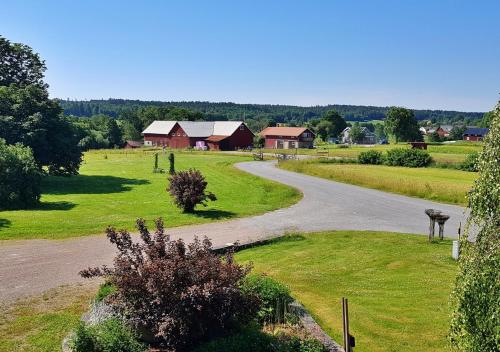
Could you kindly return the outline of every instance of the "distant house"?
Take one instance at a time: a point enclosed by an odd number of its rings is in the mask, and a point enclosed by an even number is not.
[[[234,150],[253,146],[253,139],[254,135],[246,125],[241,121],[155,121],[143,131],[145,146],[161,146],[175,149],[192,147],[205,150]]]
[[[468,141],[479,141],[483,140],[484,136],[489,132],[488,128],[468,127],[463,134],[463,140]]]
[[[312,131],[307,128],[301,127],[268,127],[259,133],[265,140],[264,147],[270,149],[282,149],[305,148],[312,148],[315,135]]]
[[[377,139],[375,134],[368,129],[369,128],[362,126],[364,127],[360,127],[364,135],[363,139],[360,141],[356,143],[360,144],[375,144],[377,143]],[[346,127],[341,133],[341,139],[342,143],[346,143],[350,144],[354,142],[351,140],[350,133],[351,127]]]
[[[435,130],[440,137],[448,137],[450,133],[453,128],[453,126],[451,125],[441,125]]]
[[[128,149],[139,148],[143,146],[143,142],[141,141],[139,141],[127,140],[125,144],[124,148]]]

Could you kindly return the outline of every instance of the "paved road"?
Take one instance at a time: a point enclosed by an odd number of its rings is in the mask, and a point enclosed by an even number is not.
[[[426,233],[428,228],[428,220],[423,211],[427,208],[435,208],[451,215],[446,227],[446,236],[455,237],[456,230],[460,221],[464,221],[464,209],[458,206],[446,205],[331,181],[279,169],[274,166],[274,162],[244,162],[236,165],[242,170],[295,187],[303,192],[303,199],[291,207],[274,211],[258,216],[214,223],[173,228],[168,231],[174,239],[181,237],[189,241],[196,235],[205,235],[212,239],[214,245],[219,246],[238,240],[242,243],[269,236],[295,231],[315,231],[341,229],[389,231],[420,234]],[[61,240],[44,240],[0,241],[0,301],[36,294],[57,286],[82,281],[77,272],[83,268],[103,264],[110,264],[114,255],[114,249],[107,241],[104,235]]]

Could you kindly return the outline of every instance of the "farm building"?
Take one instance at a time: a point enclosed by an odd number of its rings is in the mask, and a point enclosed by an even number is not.
[[[155,121],[143,131],[145,146],[161,146],[175,149],[193,147],[197,149],[208,150],[232,150],[251,147],[253,143],[253,139],[254,135],[244,123],[240,121]]]
[[[468,141],[479,141],[483,140],[484,136],[489,132],[488,128],[469,127],[464,131],[463,136],[463,140]]]
[[[305,148],[312,148],[315,135],[312,131],[307,128],[299,127],[269,127],[260,132],[260,134],[265,140],[264,148],[273,149],[282,149]]]
[[[130,149],[139,148],[143,146],[143,142],[141,141],[127,140],[124,146],[125,149]]]
[[[376,144],[377,140],[376,135],[372,132],[366,127],[362,126],[361,128],[360,126],[362,133],[363,131],[363,138],[362,140],[357,143],[359,144]],[[351,139],[350,134],[351,127],[346,127],[341,133],[341,139],[342,143],[353,143]]]

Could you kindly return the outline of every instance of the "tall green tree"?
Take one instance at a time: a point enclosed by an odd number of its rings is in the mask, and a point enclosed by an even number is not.
[[[359,143],[364,139],[365,135],[365,134],[363,130],[358,122],[355,122],[349,131],[349,137],[352,143]]]
[[[343,130],[347,127],[347,123],[346,122],[339,113],[335,110],[329,110],[325,112],[325,113],[322,117],[322,119],[331,123],[331,126],[329,132],[329,137],[338,137]]]
[[[408,141],[422,141],[423,138],[419,130],[417,121],[412,110],[400,107],[391,107],[387,113],[384,121],[385,131],[396,143]]]
[[[115,119],[110,117],[107,123],[107,138],[111,147],[120,147],[123,143],[123,139],[122,132]]]
[[[500,350],[500,209],[500,101],[491,117],[490,130],[484,140],[484,147],[478,158],[479,177],[475,182],[469,197],[469,203],[470,213],[465,233],[461,241],[461,253],[459,263],[459,271],[452,297],[452,304],[453,310],[450,335],[453,346],[459,351],[474,352],[495,352]],[[470,241],[475,236],[475,242]]]
[[[78,144],[80,138],[79,133],[69,120],[63,116],[61,108],[56,100],[49,99],[47,85],[43,83],[44,64],[34,52],[26,45],[11,43],[3,38],[0,38],[1,49],[0,54],[1,69],[0,88],[0,137],[6,140],[10,144],[21,143],[32,148],[36,162],[40,167],[47,166],[49,173],[69,175],[77,173],[82,160],[82,154]],[[5,68],[2,63],[6,63]]]
[[[45,87],[46,86],[43,80],[46,67],[44,61],[40,59],[39,55],[33,52],[29,46],[19,43],[13,43],[0,35],[0,86],[7,86],[11,84],[15,84],[21,86],[33,84]]]

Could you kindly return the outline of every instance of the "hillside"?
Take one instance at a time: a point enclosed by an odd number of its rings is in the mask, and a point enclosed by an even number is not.
[[[90,116],[98,114],[103,114],[114,117],[119,117],[122,112],[148,106],[175,106],[196,111],[202,112],[207,120],[233,120],[240,119],[271,120],[278,123],[284,122],[300,124],[307,120],[321,116],[325,111],[333,109],[339,112],[346,120],[355,121],[370,121],[384,118],[388,107],[348,105],[333,105],[304,107],[289,105],[241,104],[226,102],[171,102],[117,99],[78,101],[74,100],[59,100],[66,115],[82,116]],[[415,115],[418,120],[431,119],[441,123],[449,123],[455,121],[474,120],[482,118],[483,112],[464,112],[440,110],[414,110]]]

